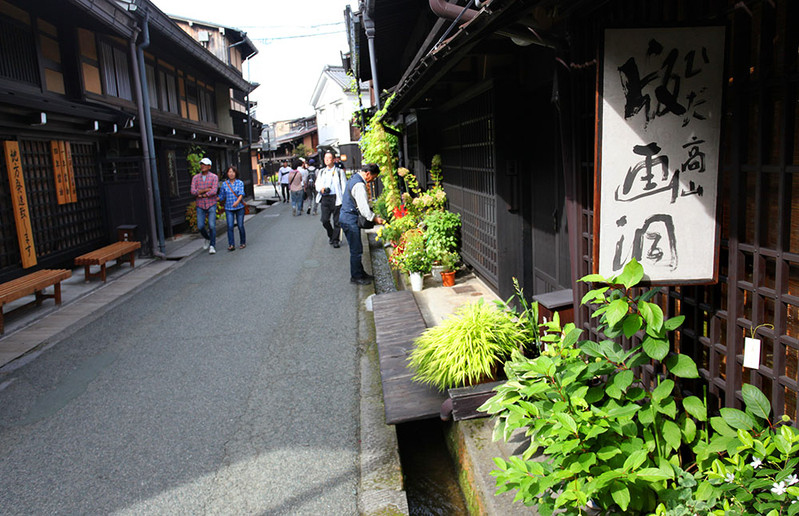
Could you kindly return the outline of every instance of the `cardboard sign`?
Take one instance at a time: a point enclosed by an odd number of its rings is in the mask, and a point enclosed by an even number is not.
[[[10,187],[11,196],[21,258],[23,268],[28,268],[36,265],[37,261],[27,195],[18,143],[14,141],[4,141],[3,146]]]
[[[659,284],[708,283],[717,279],[718,224],[716,219],[725,35],[725,27],[693,27],[687,28],[631,29],[606,29],[602,73],[602,94],[600,99],[601,149],[598,157],[595,271],[607,277],[619,274],[626,263],[635,258],[644,265],[645,279]]]

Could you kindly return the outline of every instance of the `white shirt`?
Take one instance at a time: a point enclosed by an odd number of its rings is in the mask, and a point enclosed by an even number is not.
[[[279,170],[279,183],[284,184],[288,184],[289,182],[289,175],[293,170],[292,168],[288,167],[281,167]]]
[[[319,193],[317,196],[317,201],[321,200],[321,191],[330,188],[331,192],[336,194],[336,205],[339,206],[342,204],[342,199],[343,193],[346,187],[346,176],[341,169],[332,167],[322,169],[317,178],[316,188]]]
[[[368,196],[365,182],[358,182],[351,188],[351,195],[355,201],[357,208],[361,215],[370,221],[374,219],[375,215],[370,208],[368,200]]]

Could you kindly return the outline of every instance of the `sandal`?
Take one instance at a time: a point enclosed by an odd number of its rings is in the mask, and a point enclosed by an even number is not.
[[[246,248],[246,244],[241,244],[240,247],[240,249],[242,249]]]
[[[235,246],[229,246],[228,249],[228,251],[235,251]]]

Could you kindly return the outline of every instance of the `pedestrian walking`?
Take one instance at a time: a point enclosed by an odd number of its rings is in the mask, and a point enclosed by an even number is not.
[[[301,165],[289,175],[289,186],[291,199],[292,213],[293,216],[298,216],[302,215],[304,189],[304,185],[302,175],[302,167]]]
[[[197,217],[197,228],[205,240],[203,244],[204,249],[208,249],[210,254],[215,254],[216,236],[216,213],[217,207],[219,179],[215,173],[210,172],[213,161],[206,157],[200,160],[200,168],[201,172],[193,177],[191,182],[190,193],[196,197]],[[206,217],[207,219],[207,230],[206,227]]]
[[[357,222],[360,214],[365,220],[380,224],[384,222],[380,217],[373,213],[370,207],[366,187],[367,183],[371,183],[378,177],[380,170],[376,164],[371,163],[364,166],[362,170],[352,176],[347,183],[344,192],[339,222],[348,242],[350,253],[350,264],[351,282],[363,285],[368,284],[373,280],[373,276],[366,273],[362,263],[363,248],[361,238],[360,227]]]
[[[281,190],[282,200],[285,203],[289,202],[289,180],[288,176],[294,170],[288,166],[288,161],[283,161],[281,167],[278,172],[279,178],[279,182],[281,186]]]
[[[235,245],[234,222],[239,229],[240,249],[246,248],[246,235],[244,225],[245,206],[243,201],[244,193],[244,184],[238,177],[238,171],[237,167],[231,165],[227,171],[227,179],[219,189],[219,196],[225,203],[225,211],[227,226],[228,251],[233,251],[236,249]]]
[[[325,166],[317,176],[317,199],[321,208],[321,222],[327,233],[329,240],[329,244],[336,248],[340,248],[340,231],[339,218],[343,194],[346,187],[346,176],[343,170],[334,166],[335,155],[330,150],[324,154],[324,162]]]
[[[316,172],[315,161],[312,157],[309,161],[307,169],[308,173],[306,180],[305,193],[306,191],[306,199],[308,202],[308,207],[306,213],[310,215],[317,215],[316,184],[317,175]]]

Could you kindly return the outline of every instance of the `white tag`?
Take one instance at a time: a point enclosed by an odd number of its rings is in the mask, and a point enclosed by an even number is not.
[[[760,340],[747,337],[745,340],[743,366],[752,369],[758,369],[760,364],[761,342]]]

